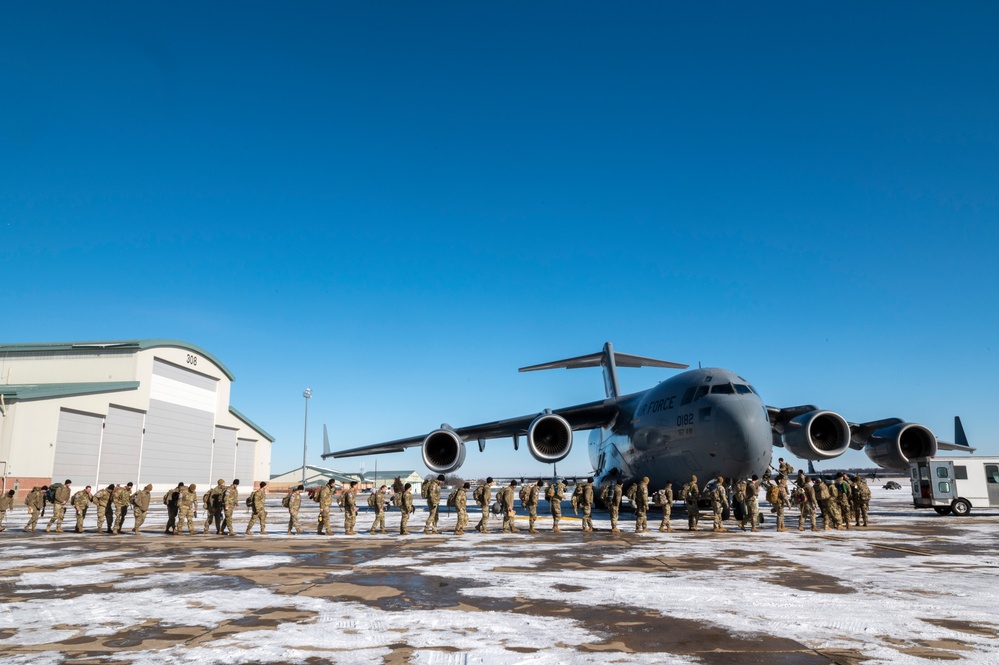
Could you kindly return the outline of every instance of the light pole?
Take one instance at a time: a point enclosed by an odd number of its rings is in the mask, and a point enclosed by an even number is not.
[[[303,393],[303,397],[305,398],[305,427],[303,439],[303,455],[302,478],[302,484],[304,487],[306,476],[306,465],[307,443],[308,411],[308,400],[311,398],[312,394],[311,388],[307,388]]]

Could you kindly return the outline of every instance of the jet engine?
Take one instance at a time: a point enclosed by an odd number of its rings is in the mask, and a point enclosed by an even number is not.
[[[787,422],[784,426],[783,441],[789,452],[802,459],[817,461],[831,459],[842,455],[849,447],[851,440],[851,430],[845,419],[836,412],[816,410],[801,415]]]
[[[936,436],[924,426],[912,423],[901,423],[876,431],[869,437],[865,452],[869,458],[881,467],[896,469],[907,469],[911,459],[921,457],[930,457],[935,455],[938,449]]]
[[[422,444],[422,455],[424,464],[432,471],[441,475],[455,471],[463,464],[465,456],[465,448],[464,443],[457,433],[449,429],[438,429],[427,435]]]
[[[572,442],[572,429],[568,422],[560,416],[547,411],[535,418],[530,425],[528,431],[528,446],[531,454],[537,461],[545,463],[555,463],[565,458],[570,453]]]

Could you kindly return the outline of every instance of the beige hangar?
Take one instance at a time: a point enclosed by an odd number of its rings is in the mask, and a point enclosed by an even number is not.
[[[127,341],[23,344],[0,344],[0,466],[5,491],[17,484],[20,497],[33,485],[72,480],[74,489],[90,485],[96,488],[113,483],[153,484],[155,492],[183,482],[206,486],[217,478],[240,479],[241,487],[250,488],[269,477],[272,437],[229,404],[233,375],[218,359],[199,347],[181,341],[156,339]]]

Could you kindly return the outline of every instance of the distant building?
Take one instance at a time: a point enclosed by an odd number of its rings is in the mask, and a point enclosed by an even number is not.
[[[208,485],[218,479],[240,479],[242,488],[269,478],[272,436],[229,404],[233,374],[216,357],[198,347],[179,340],[148,340],[0,345],[0,461],[4,490],[17,482],[22,496],[33,486],[72,479],[74,488],[132,482],[139,486],[152,483],[156,492],[175,486],[179,482]]]
[[[390,470],[382,471],[380,470],[376,472],[368,472],[361,474],[366,485],[376,489],[382,485],[386,485],[390,490],[396,477],[399,477],[403,483],[411,483],[413,494],[418,496],[421,491],[424,478],[416,470]]]
[[[362,482],[361,474],[350,474],[323,467],[308,465],[305,469],[305,488],[327,484],[331,478],[338,485],[348,485],[352,481]],[[272,476],[268,485],[268,491],[279,491],[302,484],[302,466],[278,475]]]

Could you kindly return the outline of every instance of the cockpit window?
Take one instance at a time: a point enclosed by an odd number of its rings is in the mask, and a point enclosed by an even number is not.
[[[703,386],[698,387],[694,400],[695,401],[708,394],[709,386]]]
[[[734,384],[735,390],[737,394],[749,394],[752,392],[749,386],[744,384]]]
[[[712,394],[734,394],[734,390],[732,384],[728,383],[719,384],[712,386],[711,391]]]
[[[690,386],[685,392],[683,398],[681,402],[681,406],[686,405],[693,401],[694,395],[696,388],[695,386]]]
[[[749,389],[755,394],[759,397],[759,393],[757,391],[752,385],[748,385]]]

